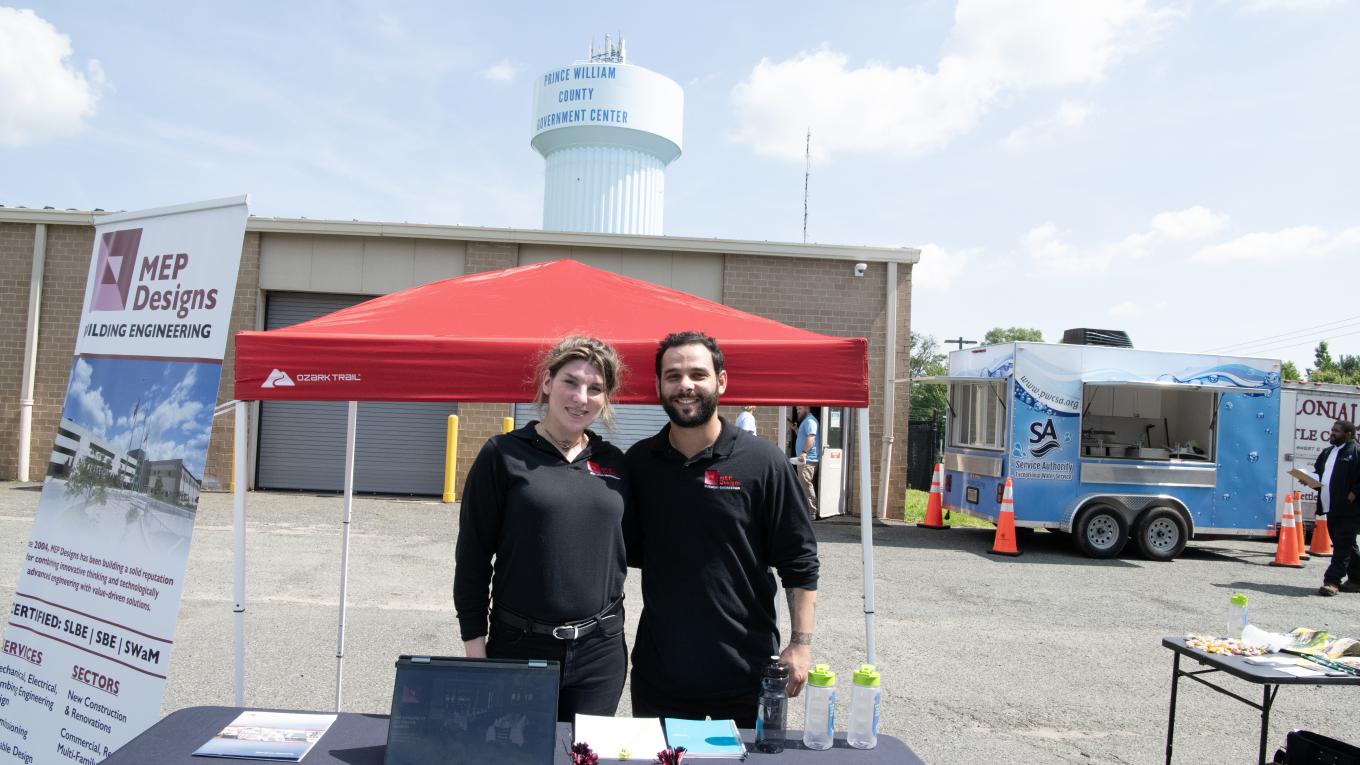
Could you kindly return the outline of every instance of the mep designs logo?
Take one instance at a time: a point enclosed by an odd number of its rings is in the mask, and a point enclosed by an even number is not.
[[[740,480],[734,476],[724,474],[717,470],[713,469],[704,470],[704,488],[712,490],[728,490],[735,491],[742,489]]]
[[[1036,458],[1042,458],[1061,447],[1058,440],[1054,423],[1052,418],[1048,418],[1044,423],[1036,422],[1031,423],[1029,428],[1031,435],[1029,439],[1030,445],[1029,449],[1030,455]]]
[[[266,379],[261,385],[262,388],[270,389],[278,387],[294,387],[295,383],[286,372],[278,369],[273,369]]]
[[[591,475],[612,480],[620,480],[621,478],[615,470],[601,466],[593,460],[588,460],[586,463],[587,468]]]
[[[123,311],[127,306],[143,228],[137,228],[105,233],[102,235],[97,257],[94,287],[89,308],[93,311]]]

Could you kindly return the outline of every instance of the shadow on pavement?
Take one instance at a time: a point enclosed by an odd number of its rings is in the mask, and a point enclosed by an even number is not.
[[[1050,532],[1018,530],[1017,545],[1022,554],[1017,557],[989,555],[995,536],[995,530],[990,528],[966,527],[952,528],[946,531],[919,528],[914,525],[875,522],[873,530],[874,546],[880,549],[959,550],[997,563],[1031,564],[1110,568],[1141,568],[1146,562],[1088,558],[1076,549],[1069,536]],[[859,525],[820,522],[814,525],[819,542],[857,544],[860,540]],[[1125,555],[1136,555],[1131,545]]]
[[[1320,585],[1316,583],[1305,585],[1272,584],[1255,582],[1234,581],[1229,583],[1213,583],[1213,587],[1238,591],[1243,590],[1275,595],[1294,597],[1308,597],[1315,596]]]

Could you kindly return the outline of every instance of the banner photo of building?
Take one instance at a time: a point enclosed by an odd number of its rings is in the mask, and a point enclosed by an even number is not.
[[[0,665],[0,763],[97,762],[158,720],[208,446],[247,218],[245,196],[101,218],[98,222],[64,408],[50,456],[36,516],[5,627]]]

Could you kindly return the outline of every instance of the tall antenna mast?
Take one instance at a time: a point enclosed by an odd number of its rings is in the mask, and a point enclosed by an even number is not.
[[[810,126],[807,131],[805,151],[805,173],[803,223],[803,243],[807,243],[808,203],[808,194],[810,170]]]

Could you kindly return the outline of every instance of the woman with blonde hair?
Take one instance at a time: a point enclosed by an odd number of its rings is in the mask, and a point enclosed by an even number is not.
[[[622,597],[626,568],[622,523],[628,489],[622,452],[587,428],[598,419],[612,423],[611,401],[619,389],[623,366],[612,346],[591,337],[571,336],[560,341],[543,356],[533,378],[541,418],[511,432],[488,439],[469,471],[462,498],[453,585],[454,601],[466,654],[471,657],[551,659],[561,662],[560,720],[571,721],[577,713],[614,716],[624,683],[627,666]]]

